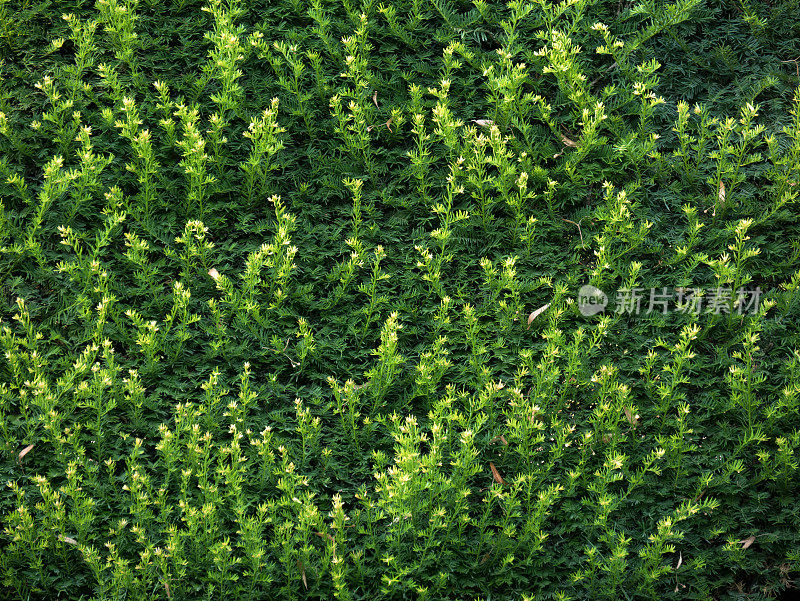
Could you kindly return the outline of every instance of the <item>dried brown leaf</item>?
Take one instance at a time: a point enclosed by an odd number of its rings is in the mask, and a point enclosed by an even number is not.
[[[747,549],[755,542],[756,538],[756,537],[752,535],[746,539],[737,542],[742,544],[742,549]]]
[[[682,564],[682,554],[683,553],[679,552],[679,559],[678,561],[675,569],[677,570]]]
[[[577,147],[577,143],[572,140],[564,135],[565,134],[560,134],[561,139],[565,146],[571,147],[573,148]]]
[[[35,445],[34,444],[30,444],[20,451],[18,455],[18,462],[21,462],[24,457],[33,449]]]
[[[493,477],[496,482],[500,484],[504,484],[506,483],[495,466],[491,461],[489,464]]]
[[[726,189],[724,184],[721,180],[719,183],[718,196],[719,203],[722,204],[725,202],[726,196]]]
[[[331,535],[326,533],[320,532],[316,532],[315,534],[320,537],[322,538],[326,538],[331,541],[335,541],[335,538]]]
[[[531,412],[529,416],[530,422],[533,423],[537,421],[545,422],[545,416],[538,407],[534,407]]]
[[[507,441],[503,435],[498,435],[500,436],[495,436],[490,442],[490,444],[496,442],[494,441],[501,441],[505,446],[509,446]]]
[[[493,120],[487,119],[474,119],[471,121],[482,127],[489,127],[493,125],[494,124]]]
[[[208,273],[211,278],[212,276],[212,279],[216,280],[221,276],[216,268],[211,268]]]
[[[551,305],[548,303],[541,307],[530,313],[527,320],[527,328],[529,328],[533,321]]]
[[[303,562],[302,561],[298,559],[297,561],[297,565],[301,572],[302,579],[305,589],[308,590],[307,580]]]
[[[376,90],[375,90],[372,97],[372,100],[376,107],[378,107],[378,103],[377,98],[378,91]]]
[[[632,411],[629,407],[624,407],[624,411],[627,421],[631,424],[634,429],[639,425],[638,415],[634,415]]]
[[[58,535],[58,539],[61,541],[71,545],[78,545],[77,540],[71,537],[62,535]]]

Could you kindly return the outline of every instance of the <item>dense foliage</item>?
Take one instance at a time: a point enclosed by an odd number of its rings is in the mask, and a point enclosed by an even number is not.
[[[0,550],[0,597],[11,599],[766,599],[790,589],[800,574],[800,293],[800,9],[797,0],[765,2],[706,0],[513,0],[504,5],[483,0],[96,0],[0,0]],[[608,295],[606,310],[590,316],[577,295],[584,284]],[[640,311],[626,305],[624,290],[641,292]]]

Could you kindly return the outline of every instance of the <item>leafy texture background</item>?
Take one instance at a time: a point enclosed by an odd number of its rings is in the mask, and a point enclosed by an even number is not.
[[[767,599],[788,592],[800,574],[799,474],[800,287],[800,93],[797,0],[768,2],[575,0],[496,3],[428,0],[137,1],[0,1],[0,482],[0,597],[27,599],[364,599]],[[615,290],[706,290],[702,312],[650,310],[647,296],[638,315],[615,311]],[[582,316],[575,295],[585,283],[605,291],[613,302],[599,316]],[[736,290],[762,290],[758,310],[736,311]]]

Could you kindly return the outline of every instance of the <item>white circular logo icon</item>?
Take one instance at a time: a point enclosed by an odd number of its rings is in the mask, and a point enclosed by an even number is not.
[[[608,297],[603,291],[591,285],[588,284],[581,287],[578,292],[578,308],[582,315],[587,316],[591,316],[603,311],[608,303]]]

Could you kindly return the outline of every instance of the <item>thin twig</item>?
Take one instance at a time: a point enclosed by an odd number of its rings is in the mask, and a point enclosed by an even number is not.
[[[578,223],[575,222],[571,220],[564,218],[562,218],[563,221],[574,224],[578,227],[579,233],[581,240],[581,245],[583,246],[584,244],[581,227],[580,226],[580,222],[581,222],[583,218],[580,219]]]
[[[785,64],[794,63],[796,66],[796,72],[798,77],[800,77],[800,57],[797,57],[799,58],[781,61],[781,63]]]

